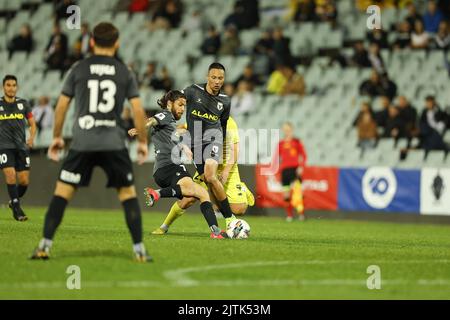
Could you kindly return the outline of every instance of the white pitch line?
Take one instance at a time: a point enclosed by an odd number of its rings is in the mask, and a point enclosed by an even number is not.
[[[439,260],[397,260],[391,261],[370,259],[372,260],[320,260],[298,261],[261,261],[242,263],[199,266],[170,270],[163,273],[164,277],[171,283],[180,286],[195,286],[199,285],[199,281],[191,278],[188,275],[192,273],[198,273],[212,270],[229,269],[252,267],[270,266],[293,265],[308,265],[331,264],[354,264],[358,263],[375,264],[391,263],[400,264],[411,264],[428,263],[432,262],[436,263],[450,263],[450,260],[441,259]]]

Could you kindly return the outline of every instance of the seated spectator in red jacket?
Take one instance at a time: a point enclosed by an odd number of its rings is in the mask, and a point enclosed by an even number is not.
[[[8,45],[9,57],[10,58],[13,54],[14,52],[18,52],[20,51],[29,53],[33,50],[34,44],[34,42],[30,26],[28,24],[24,24],[21,28],[19,34],[12,39],[11,40]]]
[[[132,0],[130,4],[129,5],[128,9],[130,13],[143,12],[147,12],[147,11],[149,7],[149,0]]]

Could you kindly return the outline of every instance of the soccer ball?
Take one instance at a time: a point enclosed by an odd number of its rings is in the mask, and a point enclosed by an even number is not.
[[[234,239],[245,239],[249,237],[250,232],[250,228],[249,224],[245,221],[241,219],[236,219],[232,221],[231,221],[226,231],[229,238]]]

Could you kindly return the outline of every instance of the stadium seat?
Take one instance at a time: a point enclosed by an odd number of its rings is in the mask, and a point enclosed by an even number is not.
[[[425,151],[423,150],[417,149],[419,150],[409,150],[407,156],[405,160],[399,162],[399,167],[402,168],[419,168],[423,166],[425,155]]]
[[[437,167],[441,167],[444,165],[445,153],[444,151],[440,151],[434,150],[428,152],[425,159],[425,164],[426,166]]]

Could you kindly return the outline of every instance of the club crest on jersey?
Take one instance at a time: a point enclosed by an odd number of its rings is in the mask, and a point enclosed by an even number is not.
[[[22,103],[18,103],[17,106],[19,110],[23,110],[24,107]]]
[[[223,103],[219,102],[218,101],[217,108],[219,111],[223,109]]]

